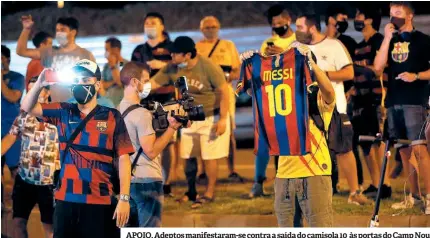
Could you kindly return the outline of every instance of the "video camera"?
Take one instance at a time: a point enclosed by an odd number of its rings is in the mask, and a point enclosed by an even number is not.
[[[179,104],[179,109],[184,111],[186,115],[176,115],[174,110],[170,111],[171,116],[175,118],[179,122],[181,122],[184,126],[188,124],[188,121],[205,121],[205,116],[202,105],[194,105],[194,98],[189,95],[188,89],[187,80],[185,76],[180,76],[175,83],[175,87],[179,90],[180,99],[170,102],[163,104],[156,102],[150,102],[146,105],[144,107],[153,112],[153,122],[152,122],[154,130],[161,131],[167,129],[169,125],[168,119],[169,111],[165,111],[163,106],[168,106],[172,105]]]

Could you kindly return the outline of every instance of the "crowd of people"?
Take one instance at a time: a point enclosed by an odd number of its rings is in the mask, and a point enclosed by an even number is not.
[[[313,227],[328,227],[333,226],[332,195],[338,192],[338,169],[345,175],[349,189],[347,203],[359,206],[372,203],[379,188],[381,199],[392,197],[390,179],[398,176],[403,168],[409,179],[409,194],[404,201],[391,205],[395,210],[421,206],[426,214],[430,214],[430,161],[426,137],[430,132],[427,127],[430,71],[430,37],[415,29],[413,24],[414,8],[408,2],[392,2],[390,6],[390,21],[380,34],[381,14],[379,9],[358,6],[354,20],[354,29],[362,34],[363,40],[358,43],[345,33],[348,27],[348,15],[343,8],[329,6],[325,19],[326,32],[321,32],[321,18],[313,13],[297,14],[295,32],[291,27],[293,21],[291,12],[282,5],[274,5],[264,13],[273,32],[262,44],[260,49],[239,53],[233,42],[219,37],[220,21],[214,16],[204,17],[199,24],[203,39],[197,43],[185,35],[171,40],[163,16],[156,12],[148,13],[143,20],[143,28],[148,40],[135,48],[129,60],[121,54],[122,42],[112,36],[105,41],[105,56],[108,62],[100,68],[91,52],[76,44],[80,22],[72,17],[59,18],[54,32],[59,46],[53,46],[53,35],[39,31],[33,38],[34,49],[27,47],[34,23],[30,15],[22,17],[22,31],[17,43],[16,54],[31,59],[25,76],[9,70],[11,62],[10,50],[2,44],[2,168],[6,164],[14,179],[13,200],[14,237],[28,237],[26,226],[32,209],[38,204],[46,237],[119,237],[119,227],[161,227],[163,198],[174,198],[171,182],[176,180],[178,158],[184,159],[184,171],[188,188],[187,192],[175,200],[180,203],[191,202],[191,209],[197,209],[215,200],[218,169],[220,159],[228,160],[229,181],[244,182],[235,169],[236,143],[234,136],[235,124],[235,99],[237,94],[248,93],[253,100],[255,171],[254,181],[249,198],[265,196],[263,186],[270,157],[275,156],[276,177],[274,209],[280,226],[303,226],[303,220]],[[184,76],[195,105],[202,105],[205,119],[201,121],[181,121],[178,117],[168,116],[168,128],[161,130],[153,127],[153,102],[178,115],[185,115],[176,102],[182,96],[175,87],[176,79]],[[374,136],[378,134],[385,139],[406,139],[411,144],[396,144],[397,150],[394,169],[381,175],[381,160],[385,154],[383,141],[361,142],[359,136]],[[363,153],[371,178],[371,184],[364,190],[363,170],[359,157],[359,147]],[[195,186],[203,180],[207,180],[205,193],[199,195]],[[424,181],[424,189],[421,193],[419,178]],[[385,177],[384,184],[379,184],[380,176]],[[71,75],[74,82],[64,82]],[[28,92],[21,100],[25,88]]]

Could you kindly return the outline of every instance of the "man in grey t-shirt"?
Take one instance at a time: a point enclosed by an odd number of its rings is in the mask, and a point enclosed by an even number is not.
[[[65,69],[70,68],[77,62],[83,59],[87,59],[95,62],[95,59],[91,52],[78,46],[75,42],[79,27],[79,23],[75,18],[71,17],[59,18],[56,24],[56,34],[55,38],[59,44],[60,47],[44,49],[27,49],[27,43],[30,35],[31,29],[34,23],[31,16],[24,16],[22,19],[23,29],[17,43],[16,53],[21,56],[36,59],[40,59],[42,64],[46,68],[52,68],[57,71],[61,71]],[[65,82],[62,84],[56,84],[51,87],[51,96],[52,102],[64,102],[71,98],[70,82]],[[63,76],[70,76],[68,75],[64,75],[59,74],[60,80],[64,80]]]
[[[142,147],[142,152],[137,161],[135,169],[131,168],[133,172],[130,190],[131,202],[130,200],[131,209],[129,226],[136,227],[161,227],[161,216],[163,193],[161,157],[159,156],[162,151],[169,143],[173,136],[182,124],[178,122],[173,118],[169,118],[169,127],[161,136],[156,137],[155,132],[152,126],[152,114],[146,109],[142,107],[138,107],[125,115],[124,120],[132,143],[136,152]],[[120,73],[121,82],[124,86],[124,97],[119,106],[119,110],[123,115],[129,107],[140,103],[143,87],[143,82],[149,80],[149,68],[134,62],[129,62],[123,68]],[[130,157],[132,164],[139,152]]]

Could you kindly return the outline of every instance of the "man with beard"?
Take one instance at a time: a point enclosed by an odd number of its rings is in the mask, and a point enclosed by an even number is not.
[[[60,47],[39,49],[27,49],[27,43],[34,23],[31,16],[23,16],[21,20],[22,20],[23,29],[17,43],[16,53],[21,56],[33,59],[40,59],[42,64],[46,68],[51,68],[56,71],[60,71],[71,67],[78,61],[82,59],[87,59],[95,62],[95,58],[91,52],[81,47],[76,44],[76,38],[78,33],[79,25],[78,20],[72,17],[62,17],[57,20],[56,25],[56,34],[55,38],[59,44]],[[66,102],[71,96],[70,85],[56,84],[51,87],[51,97],[53,102]]]
[[[234,161],[236,153],[236,143],[234,135],[235,123],[235,97],[231,82],[239,78],[240,70],[240,63],[238,51],[234,43],[228,40],[220,39],[218,35],[221,26],[219,20],[213,16],[207,16],[201,20],[200,28],[205,38],[196,44],[197,53],[203,56],[207,56],[211,61],[220,66],[223,71],[230,90],[229,113],[231,125],[230,152],[228,158],[229,175],[228,178],[232,181],[243,181],[243,179],[238,175],[234,169]],[[201,174],[205,176],[205,174]]]
[[[40,118],[45,122],[55,125],[58,131],[60,140],[60,156],[61,168],[55,194],[56,203],[54,214],[54,237],[110,237],[113,233],[113,219],[116,219],[116,225],[121,228],[127,223],[130,209],[129,201],[131,172],[129,155],[135,152],[131,142],[123,119],[120,113],[115,109],[97,105],[97,95],[101,85],[101,72],[96,63],[88,60],[82,60],[77,62],[72,69],[75,83],[72,87],[72,93],[78,104],[64,103],[55,103],[47,104],[36,102],[43,87],[54,83],[51,69],[44,69],[32,89],[24,98],[21,109],[33,116]],[[119,178],[119,200],[114,212],[112,202],[114,186],[111,179],[117,174]],[[76,136],[73,141],[69,141],[72,135]],[[118,172],[113,164],[118,164]],[[80,126],[82,130],[75,132]]]
[[[308,45],[317,58],[317,64],[328,76],[336,93],[336,111],[333,115],[335,122],[332,122],[332,127],[334,126],[336,130],[336,136],[329,136],[328,141],[329,147],[337,162],[340,168],[344,173],[347,179],[350,190],[350,194],[348,198],[348,203],[358,205],[363,205],[369,202],[367,198],[362,195],[357,180],[357,171],[355,157],[352,151],[352,147],[353,131],[351,123],[346,113],[347,109],[346,98],[344,92],[343,81],[351,80],[354,76],[352,61],[343,44],[338,40],[329,38],[320,32],[321,30],[320,21],[318,15],[309,14],[298,17],[296,21],[296,35],[297,39],[300,43]]]

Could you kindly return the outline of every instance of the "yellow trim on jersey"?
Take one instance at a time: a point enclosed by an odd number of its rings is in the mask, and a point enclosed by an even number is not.
[[[311,153],[301,156],[279,156],[278,171],[276,177],[281,178],[295,178],[308,177],[320,175],[331,175],[331,169],[332,165],[328,147],[327,141],[324,137],[324,133],[317,128],[313,120],[310,117],[309,126],[311,137]],[[318,105],[319,111],[323,119],[325,125],[329,125],[335,105],[335,99],[331,104],[327,104],[323,99],[319,90],[318,95]]]

